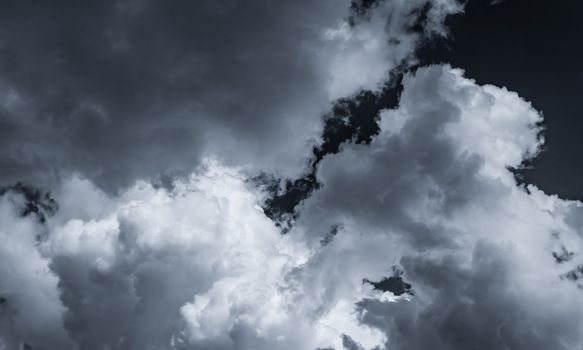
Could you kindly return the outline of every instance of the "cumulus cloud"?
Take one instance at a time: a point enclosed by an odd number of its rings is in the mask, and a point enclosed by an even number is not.
[[[323,186],[302,204],[298,229],[290,234],[304,235],[307,242],[317,246],[333,224],[344,227],[304,268],[312,289],[327,302],[337,293],[352,293],[361,288],[361,279],[378,281],[392,274],[391,268],[396,265],[403,269],[403,280],[412,286],[413,295],[391,299],[365,297],[356,304],[360,321],[385,333],[388,349],[493,349],[574,349],[583,342],[579,332],[583,314],[571,306],[583,297],[577,285],[560,278],[561,274],[578,266],[572,261],[558,263],[553,255],[562,252],[560,241],[580,253],[581,245],[580,225],[566,218],[580,215],[580,204],[548,196],[535,187],[519,187],[509,169],[534,156],[541,147],[540,114],[516,94],[490,85],[480,86],[463,76],[463,71],[447,66],[432,66],[405,77],[399,108],[383,112],[380,133],[370,145],[346,144],[340,153],[326,157],[320,164],[317,175]]]
[[[264,196],[240,170],[209,159],[190,176],[165,189],[142,181],[115,196],[102,191],[89,180],[74,175],[51,193],[60,209],[43,222],[19,211],[24,199],[14,190],[1,198],[2,239],[12,244],[2,247],[1,313],[3,347],[9,349],[23,343],[35,349],[51,348],[184,349],[450,349],[572,349],[581,344],[582,311],[571,306],[582,298],[577,278],[560,278],[581,263],[580,203],[549,196],[534,187],[519,187],[508,169],[535,155],[542,143],[539,133],[540,114],[516,94],[495,86],[480,86],[450,66],[431,66],[405,76],[399,107],[382,112],[380,133],[368,144],[346,144],[338,154],[326,156],[316,168],[323,185],[301,204],[301,216],[287,235],[282,235],[260,207]],[[555,259],[567,249],[570,259]]]
[[[0,216],[2,224],[0,228],[0,237],[3,243],[0,249],[0,349],[17,349],[23,339],[35,339],[47,348],[63,348],[68,345],[66,333],[62,325],[61,315],[65,310],[59,299],[59,295],[57,287],[59,280],[49,269],[50,260],[44,258],[37,248],[38,235],[43,233],[43,228],[33,216],[22,218],[18,210],[23,204],[22,198],[18,195],[8,194],[0,198]]]
[[[309,253],[301,242],[283,236],[259,206],[260,197],[239,172],[210,161],[188,179],[176,183],[171,191],[142,182],[114,198],[107,195],[89,181],[74,177],[63,183],[54,196],[61,205],[59,212],[43,224],[31,216],[22,219],[18,217],[19,195],[2,197],[3,238],[11,242],[2,249],[3,266],[1,288],[3,333],[1,338],[6,348],[14,348],[18,344],[26,344],[34,349],[70,348],[163,349],[175,348],[212,349],[285,349],[312,348],[341,342],[341,335],[325,328],[315,331],[320,316],[319,307],[303,297],[302,289],[287,278],[288,274],[307,259]],[[354,318],[339,311],[342,322],[357,330],[359,326]],[[41,229],[48,232],[43,237],[35,236]]]

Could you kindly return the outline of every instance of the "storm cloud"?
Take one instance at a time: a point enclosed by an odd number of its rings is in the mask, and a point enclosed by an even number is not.
[[[353,94],[362,88],[378,88],[389,76],[389,72],[397,66],[412,60],[415,47],[427,33],[444,34],[443,21],[448,14],[461,11],[454,1],[437,2],[421,31],[409,30],[419,18],[417,12],[427,1],[391,1],[379,3],[367,16],[352,9],[348,1],[224,1],[127,1],[54,2],[44,3],[5,1],[0,6],[0,91],[2,134],[2,183],[7,184],[24,180],[34,184],[49,186],[68,174],[81,173],[107,190],[119,190],[137,180],[189,174],[207,155],[223,158],[229,164],[246,166],[290,176],[297,173],[310,149],[310,140],[318,139],[321,117],[336,99]]]

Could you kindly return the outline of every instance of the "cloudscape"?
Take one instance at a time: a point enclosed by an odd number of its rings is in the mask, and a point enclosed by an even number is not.
[[[514,0],[142,0],[32,1],[0,0],[0,350],[156,350],[160,349],[259,350],[581,350],[583,346],[583,205],[581,144],[583,97],[582,3]]]

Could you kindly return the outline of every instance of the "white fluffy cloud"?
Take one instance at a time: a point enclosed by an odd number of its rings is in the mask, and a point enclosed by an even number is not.
[[[189,179],[176,183],[173,191],[153,188],[149,183],[139,183],[116,198],[108,197],[88,181],[75,177],[65,182],[55,195],[61,206],[59,212],[43,226],[31,218],[21,219],[17,216],[18,196],[8,197],[2,201],[3,238],[11,242],[2,249],[3,267],[1,284],[3,333],[0,338],[9,350],[22,342],[36,349],[68,348],[76,344],[82,348],[157,349],[274,349],[314,348],[339,343],[341,334],[319,326],[320,311],[305,298],[302,288],[287,278],[290,272],[305,262],[309,254],[303,244],[283,235],[263,213],[258,196],[239,172],[210,161]],[[358,331],[359,327],[352,316],[340,314],[343,323]],[[43,237],[36,237],[42,229],[47,231]]]
[[[38,236],[45,233],[43,229],[33,217],[21,218],[16,208],[21,204],[21,198],[9,194],[0,198],[0,238],[3,242],[0,248],[0,349],[17,349],[22,339],[34,339],[48,348],[61,348],[67,344],[67,336],[62,324],[61,316],[65,309],[60,301],[57,286],[59,281],[58,277],[51,273],[49,266],[50,260],[43,257],[37,248]]]
[[[526,158],[535,155],[541,144],[538,125],[541,115],[516,94],[494,86],[480,86],[463,76],[463,71],[446,66],[434,66],[421,69],[406,77],[399,108],[383,112],[381,134],[368,146],[347,144],[341,153],[324,158],[319,167],[318,175],[323,187],[303,204],[297,236],[304,232],[306,239],[316,245],[328,233],[331,226],[340,224],[343,228],[304,269],[312,290],[351,294],[358,290],[363,276],[375,281],[391,275],[391,266],[400,265],[404,270],[404,279],[413,286],[414,295],[394,301],[365,297],[357,306],[361,321],[386,333],[386,348],[395,349],[503,349],[574,349],[583,342],[580,333],[583,313],[572,306],[583,298],[577,285],[559,277],[580,263],[581,242],[580,225],[566,218],[580,215],[580,204],[548,196],[532,186],[527,189],[518,187],[508,167],[516,167]],[[564,243],[576,258],[568,263],[557,263],[552,254]]]
[[[434,35],[447,36],[447,29],[444,24],[445,19],[450,15],[459,13],[463,11],[463,6],[456,1],[446,0],[435,1],[419,0],[394,0],[390,1],[377,1],[378,4],[365,20],[356,20],[356,25],[350,25],[348,21],[340,21],[337,26],[324,30],[324,37],[326,44],[321,65],[329,68],[325,70],[328,82],[327,89],[330,97],[334,99],[351,95],[363,88],[374,89],[380,84],[385,82],[393,70],[400,65],[407,67],[416,61],[414,53],[424,38]],[[422,31],[411,30],[420,19],[419,14],[427,4],[431,4],[424,23],[421,24]]]
[[[294,336],[287,324],[291,321],[279,290],[286,270],[295,263],[294,258],[280,248],[284,238],[260,209],[257,197],[246,188],[246,184],[237,172],[223,168],[211,162],[203,172],[176,186],[172,194],[143,183],[130,190],[113,203],[98,203],[102,215],[86,220],[73,217],[60,217],[55,219],[62,222],[43,246],[43,250],[52,257],[53,269],[60,277],[64,305],[68,308],[65,319],[69,332],[79,343],[90,348],[105,346],[133,349],[182,347],[185,343],[196,348],[223,348],[242,349],[256,343],[266,348],[297,342],[305,337]],[[91,184],[77,181],[78,186],[87,187]],[[301,324],[295,331],[302,332]]]

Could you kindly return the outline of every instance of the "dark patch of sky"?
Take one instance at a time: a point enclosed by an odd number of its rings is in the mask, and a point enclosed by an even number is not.
[[[565,0],[552,3],[540,0],[509,0],[495,3],[485,0],[471,0],[466,3],[464,15],[448,17],[451,39],[437,43],[433,41],[420,52],[421,62],[425,64],[447,62],[466,71],[466,75],[481,84],[490,84],[506,87],[532,103],[535,108],[544,114],[546,130],[544,134],[546,141],[545,150],[525,169],[520,172],[525,182],[535,184],[546,192],[573,199],[583,199],[583,184],[580,180],[583,173],[582,133],[583,129],[583,45],[581,39],[583,35],[583,21],[579,18],[583,12],[583,1]]]

